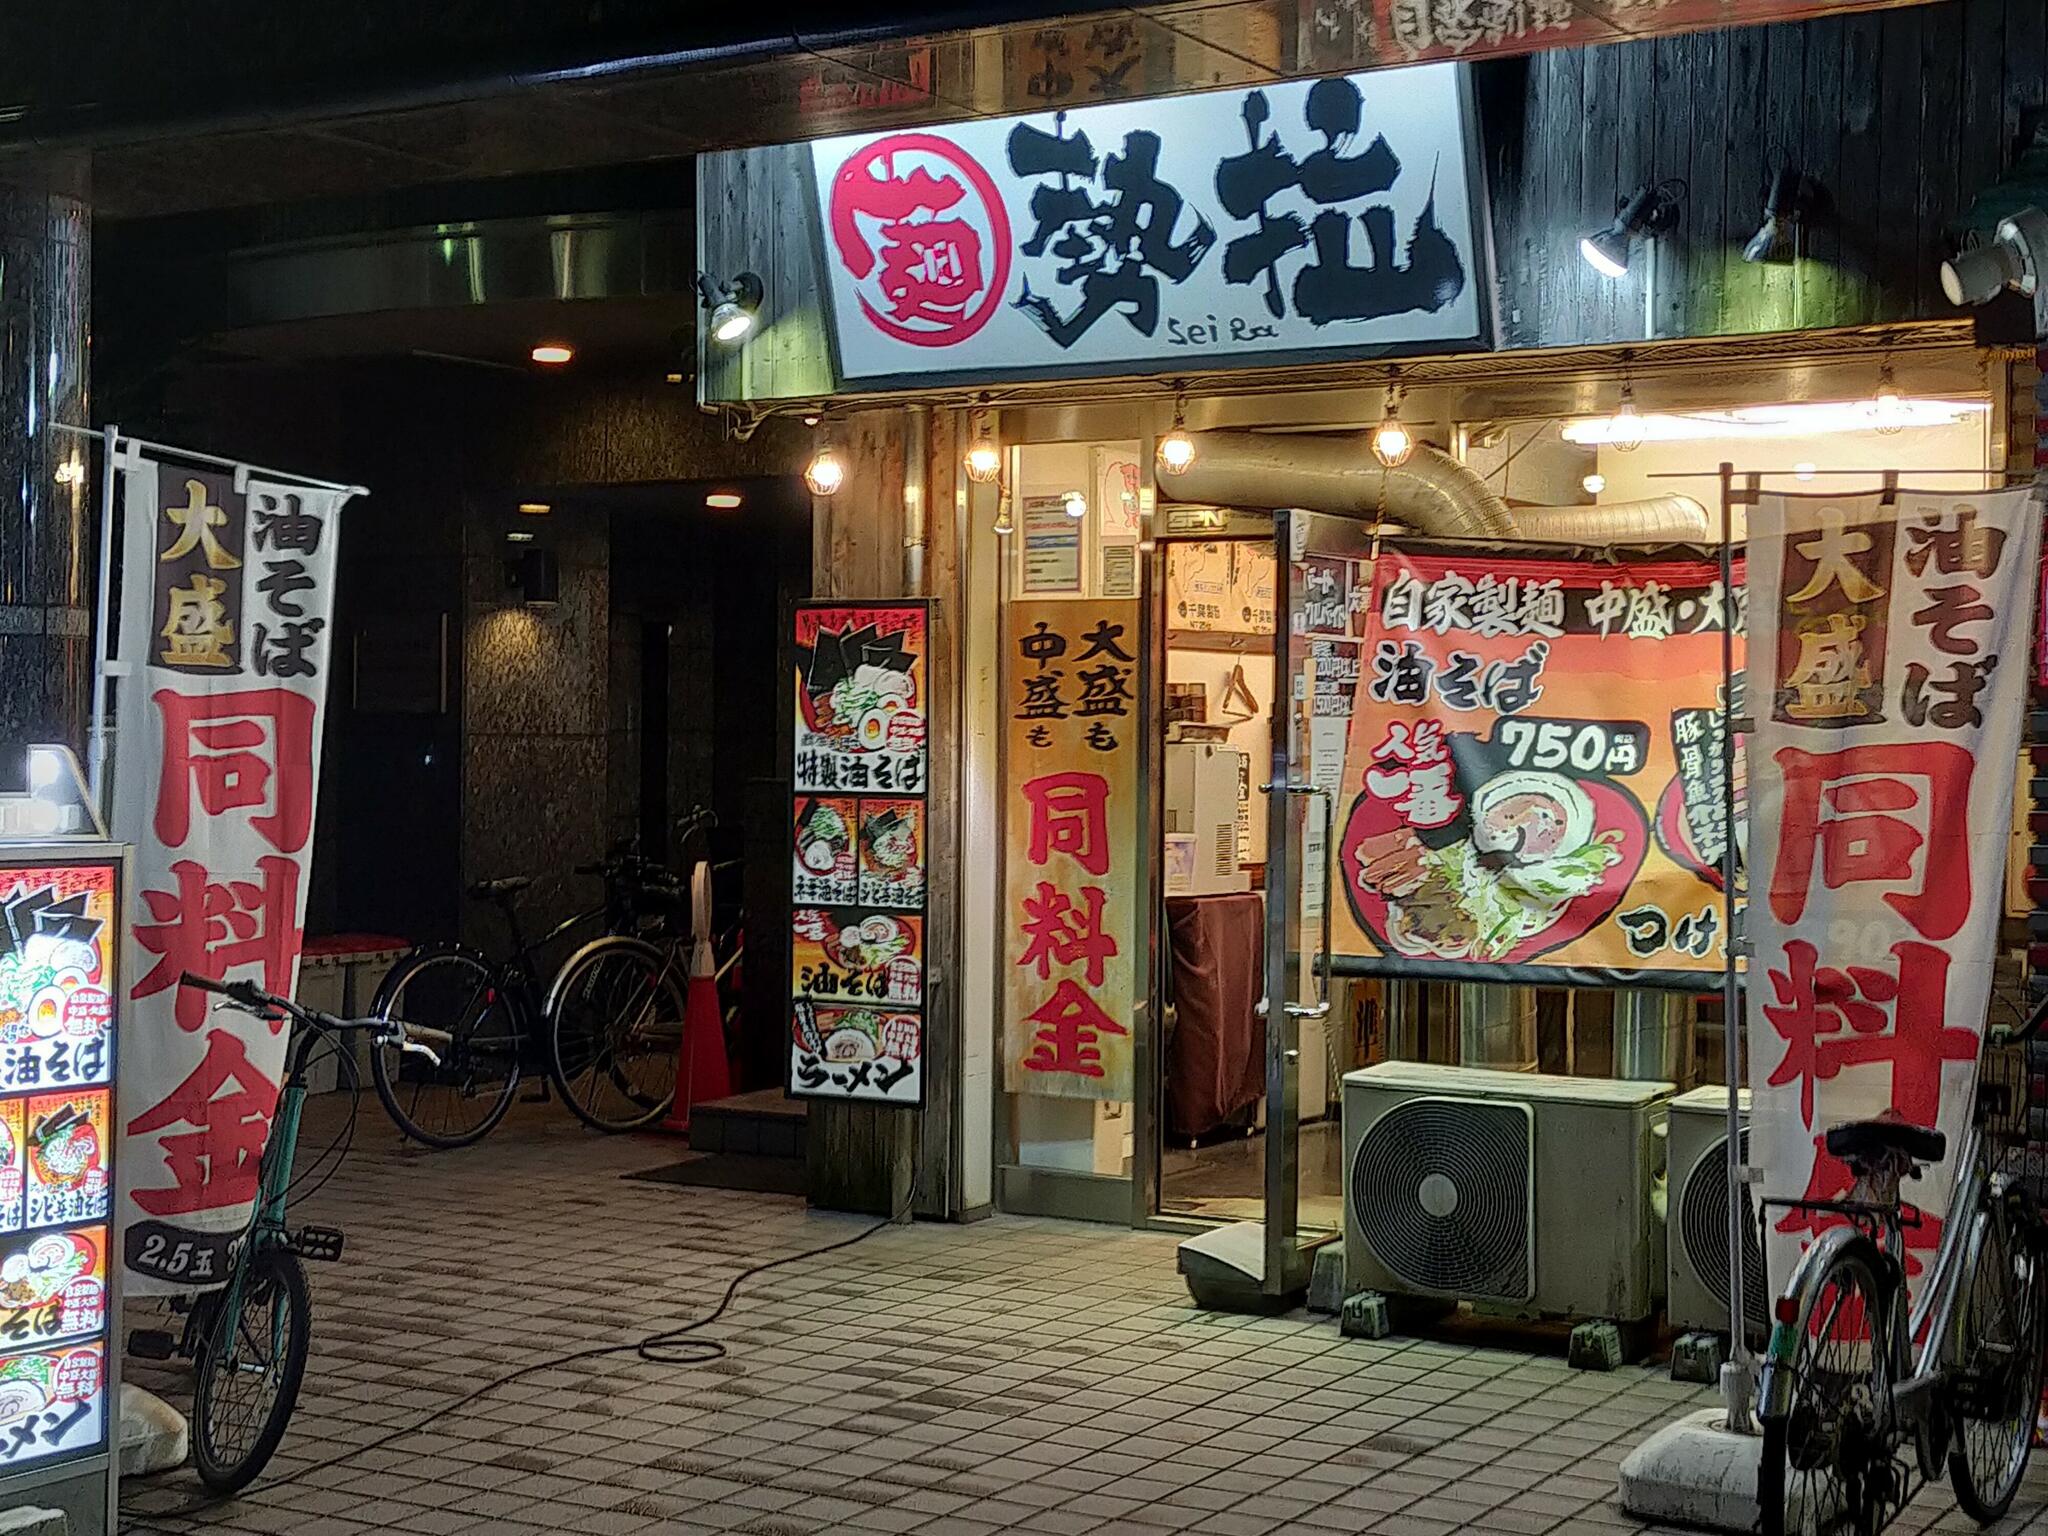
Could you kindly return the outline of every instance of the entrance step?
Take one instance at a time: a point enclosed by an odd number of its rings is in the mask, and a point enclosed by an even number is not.
[[[767,1088],[691,1105],[689,1143],[692,1151],[732,1153],[803,1160],[806,1147],[807,1101],[787,1097],[781,1088]]]

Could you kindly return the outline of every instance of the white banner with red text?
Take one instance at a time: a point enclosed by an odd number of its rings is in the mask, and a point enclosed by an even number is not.
[[[286,1026],[211,1006],[207,995],[177,985],[182,972],[252,981],[270,992],[291,996],[301,949],[332,631],[335,561],[346,489],[266,479],[259,470],[186,468],[130,443],[117,457],[123,526],[116,730],[111,818],[114,836],[135,848],[125,983],[129,992],[120,1078],[123,1248],[134,1294],[200,1289],[225,1279],[230,1248],[248,1225],[285,1065]]]
[[[1853,1176],[1822,1144],[1829,1127],[1887,1113],[1946,1132],[1950,1157],[1904,1190],[1926,1219],[1907,1230],[1910,1275],[1917,1277],[1932,1256],[1971,1110],[1999,925],[2028,668],[2029,623],[2041,517],[2031,486],[1993,493],[1834,496],[1764,496],[1749,520],[1750,631],[1747,766],[1750,824],[1748,1045],[1753,1106],[1751,1158],[1770,1201],[1849,1199]],[[1828,1210],[1773,1207],[1766,1213],[1768,1281],[1781,1288],[1805,1243],[1845,1217]]]

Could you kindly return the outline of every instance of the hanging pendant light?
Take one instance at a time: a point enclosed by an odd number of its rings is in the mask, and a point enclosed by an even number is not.
[[[842,488],[846,477],[846,467],[824,426],[820,416],[819,438],[814,454],[804,472],[804,481],[813,495],[830,498]]]
[[[975,421],[975,435],[964,457],[964,469],[970,481],[981,484],[993,483],[1000,476],[1002,461],[1001,450],[988,429],[988,396],[984,394],[979,398]]]
[[[1645,440],[1646,428],[1634,402],[1632,380],[1629,368],[1631,355],[1624,352],[1622,359],[1623,366],[1620,396],[1616,409],[1610,419],[1608,445],[1618,452],[1634,452]]]
[[[1173,421],[1169,432],[1161,437],[1156,444],[1156,459],[1160,470],[1170,474],[1184,473],[1193,463],[1196,451],[1194,441],[1185,429],[1185,381],[1176,381]]]
[[[1873,409],[1877,431],[1884,435],[1892,435],[1901,431],[1906,423],[1908,413],[1895,380],[1890,354],[1886,353],[1880,368],[1873,401]]]
[[[1405,463],[1412,453],[1414,442],[1411,432],[1400,422],[1398,415],[1399,388],[1397,367],[1389,370],[1385,408],[1382,420],[1372,436],[1371,445],[1375,457],[1384,467],[1393,468]]]

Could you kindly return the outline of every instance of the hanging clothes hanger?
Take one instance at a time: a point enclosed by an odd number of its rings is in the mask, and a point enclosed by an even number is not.
[[[1225,683],[1219,703],[1219,713],[1227,720],[1237,723],[1259,718],[1261,707],[1250,687],[1241,661],[1235,661]]]

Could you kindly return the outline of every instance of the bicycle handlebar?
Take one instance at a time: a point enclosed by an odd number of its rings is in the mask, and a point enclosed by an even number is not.
[[[381,1018],[346,1020],[308,1008],[256,986],[253,982],[220,980],[183,972],[179,985],[221,997],[233,1005],[251,1013],[284,1013],[314,1028],[336,1033],[361,1030],[372,1033],[379,1043],[393,1045],[403,1052],[422,1055],[438,1066],[441,1058],[424,1040],[431,1040],[444,1048],[453,1041],[446,1031],[433,1030],[401,1021]]]

